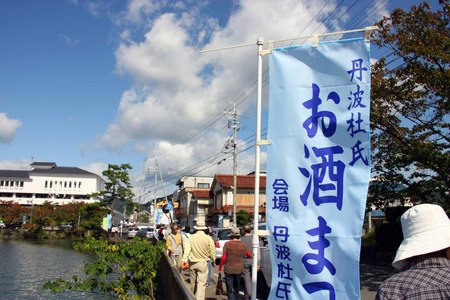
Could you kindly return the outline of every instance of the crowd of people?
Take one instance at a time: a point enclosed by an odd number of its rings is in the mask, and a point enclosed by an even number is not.
[[[396,269],[404,271],[393,276],[383,283],[378,290],[375,300],[402,299],[450,299],[450,220],[441,206],[430,204],[420,204],[412,207],[402,215],[401,222],[404,239],[398,250],[392,265]],[[211,282],[212,267],[216,267],[216,251],[214,242],[209,229],[201,220],[194,227],[194,233],[191,235],[189,226],[185,226],[182,232],[177,224],[160,228],[157,239],[166,241],[168,252],[174,265],[180,270],[188,270],[190,280],[191,290],[197,299],[205,299],[205,289]],[[243,281],[244,299],[251,299],[252,242],[251,226],[243,226],[243,235],[238,227],[231,227],[230,240],[223,246],[223,252],[218,268],[219,274],[224,273],[227,297],[229,300],[240,299],[241,283]]]
[[[404,239],[398,250],[392,265],[397,269],[403,271],[390,278],[381,285],[376,296],[376,300],[401,299],[450,299],[450,220],[441,206],[430,204],[420,204],[412,207],[402,215],[401,222]],[[210,231],[204,222],[198,221],[192,234],[189,226],[185,226],[182,231],[176,222],[170,226],[166,225],[158,230],[157,239],[165,241],[172,262],[180,271],[185,270],[189,272],[191,290],[197,299],[205,299],[206,287],[211,284],[212,268],[216,267],[216,248]],[[252,258],[252,238],[250,226],[243,226],[242,231],[236,227],[231,227],[230,240],[223,246],[223,252],[218,269],[220,275],[223,271],[228,300],[240,299],[239,293],[244,289],[244,299],[251,299],[252,286],[251,282]],[[243,289],[240,286],[243,281]]]
[[[158,230],[156,238],[166,243],[168,253],[174,266],[182,272],[189,272],[190,288],[196,299],[205,299],[206,288],[211,284],[212,270],[216,267],[216,247],[210,230],[203,221],[198,221],[194,227],[193,234],[189,225],[182,228],[177,224],[161,226]],[[252,242],[251,230],[251,226],[243,226],[243,236],[240,229],[236,227],[231,227],[230,240],[223,246],[223,252],[218,270],[223,276],[226,288],[227,299],[239,299],[239,291],[244,290],[244,299],[251,299]],[[244,283],[243,287],[240,282]]]

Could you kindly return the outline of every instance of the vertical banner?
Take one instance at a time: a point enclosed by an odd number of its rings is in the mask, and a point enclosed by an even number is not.
[[[370,78],[369,43],[360,38],[331,42],[323,42],[314,47],[310,45],[274,49],[270,57],[270,94],[268,139],[272,142],[268,147],[267,170],[266,207],[268,228],[270,232],[269,242],[272,265],[272,284],[269,299],[360,299],[359,267],[360,243],[367,192],[370,176],[370,145],[369,134]]]

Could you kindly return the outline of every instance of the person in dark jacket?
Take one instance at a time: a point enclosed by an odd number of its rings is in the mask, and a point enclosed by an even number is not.
[[[238,300],[239,298],[240,283],[244,269],[244,258],[251,258],[252,256],[251,252],[247,248],[245,244],[240,240],[240,230],[236,227],[232,227],[231,232],[229,236],[233,239],[227,242],[226,242],[223,248],[223,253],[220,261],[219,270],[221,273],[223,268],[225,275],[225,280],[228,300]]]

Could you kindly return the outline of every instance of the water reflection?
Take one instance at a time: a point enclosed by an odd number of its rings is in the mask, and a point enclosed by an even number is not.
[[[74,275],[83,275],[83,265],[92,259],[89,255],[72,250],[72,241],[4,241],[0,240],[0,289],[1,299],[92,299],[117,299],[109,295],[81,292],[67,292],[55,294],[48,291],[44,291],[42,287],[45,282],[61,277],[67,279]]]

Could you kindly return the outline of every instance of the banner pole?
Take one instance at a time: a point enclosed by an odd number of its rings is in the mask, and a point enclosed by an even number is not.
[[[256,142],[255,161],[254,204],[254,223],[252,241],[252,247],[253,245],[252,253],[253,257],[252,262],[252,290],[251,299],[255,300],[257,292],[257,275],[259,241],[259,219],[258,221],[259,213],[259,204],[260,182],[260,156],[261,148],[260,150],[261,128],[261,114],[262,92],[262,55],[263,57],[262,49],[264,42],[263,38],[258,38],[257,43],[258,48],[257,65],[257,99],[256,122]]]

